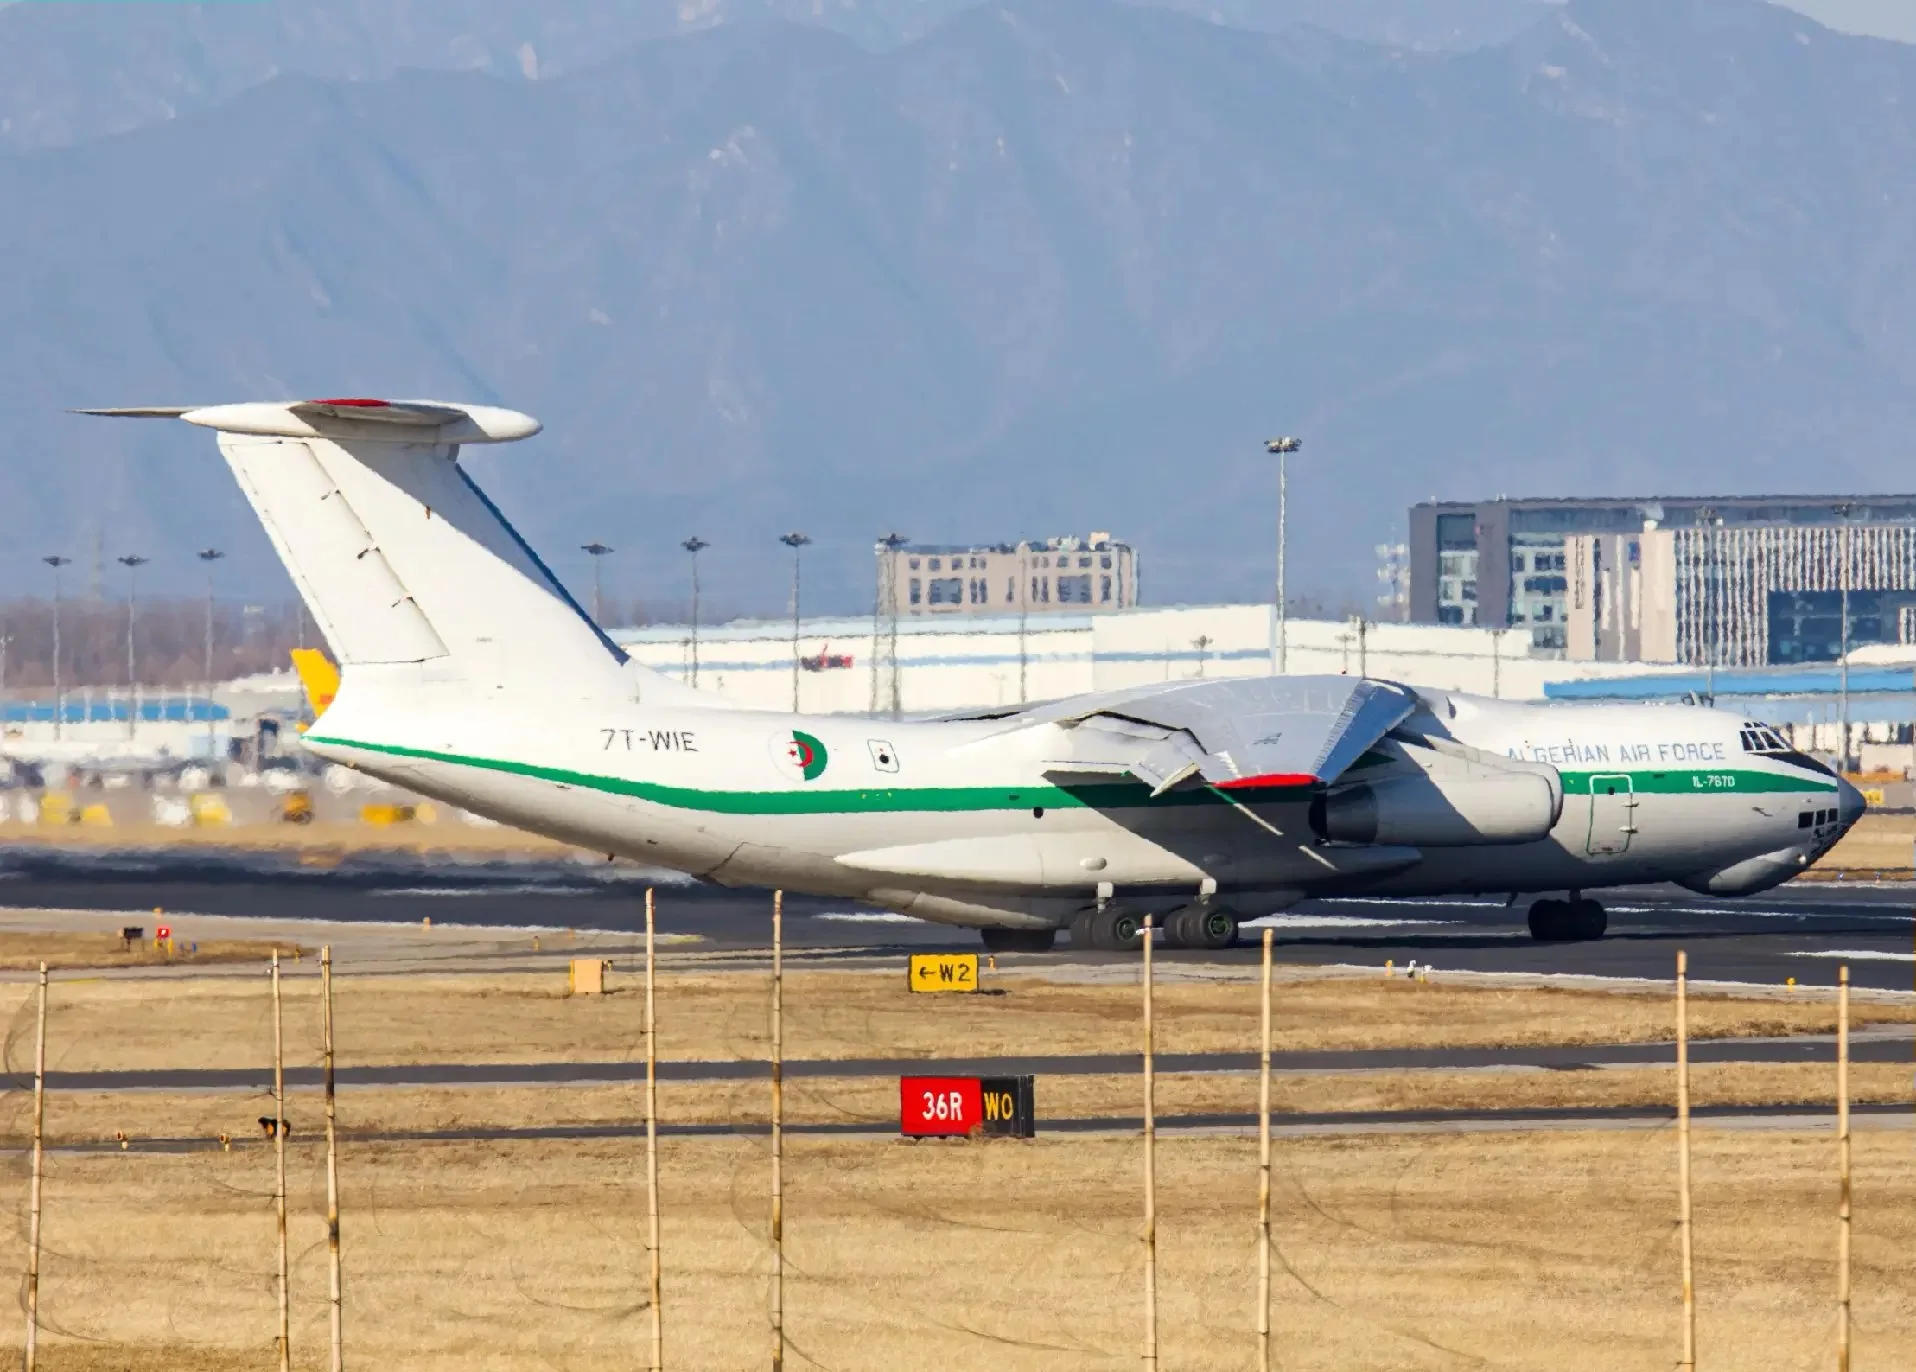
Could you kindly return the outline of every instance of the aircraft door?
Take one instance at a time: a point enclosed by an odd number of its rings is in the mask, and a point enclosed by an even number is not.
[[[1635,812],[1637,805],[1631,777],[1626,774],[1596,774],[1590,778],[1590,806],[1586,850],[1592,856],[1617,855],[1627,850],[1636,831]]]

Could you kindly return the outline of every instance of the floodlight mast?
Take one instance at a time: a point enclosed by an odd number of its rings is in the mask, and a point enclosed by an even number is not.
[[[601,559],[616,550],[597,540],[581,546],[581,550],[587,553],[592,559],[593,583],[592,616],[595,623],[603,627],[602,602]]]
[[[214,686],[214,591],[213,564],[226,556],[222,550],[209,547],[199,551],[196,555],[205,568],[206,590],[204,637],[204,676],[206,695],[203,705],[207,727],[209,765],[214,758],[216,750],[212,705]]]
[[[1715,701],[1715,673],[1718,654],[1717,635],[1722,617],[1714,612],[1721,576],[1719,564],[1722,520],[1715,507],[1707,505],[1698,508],[1695,515],[1705,531],[1706,547],[1703,584],[1702,634],[1706,671],[1705,703],[1713,706]]]
[[[794,531],[781,535],[778,540],[793,551],[792,609],[792,709],[795,714],[800,712],[800,696],[801,556],[803,547],[811,543],[811,537],[801,532]]]
[[[880,651],[881,620],[888,630],[886,643],[889,666],[889,710],[892,718],[899,718],[902,712],[900,673],[897,658],[899,608],[897,597],[897,551],[911,542],[906,535],[893,531],[879,538],[874,545],[880,573],[874,602],[873,641],[871,660],[871,714],[875,718],[881,714]]]
[[[52,672],[55,701],[55,721],[54,736],[57,741],[63,737],[65,709],[61,665],[62,652],[61,623],[62,590],[60,568],[73,562],[71,558],[57,554],[44,556],[41,560],[53,570],[52,625],[53,637]]]
[[[137,570],[150,560],[142,555],[133,554],[119,557],[115,560],[128,569],[126,636],[127,670],[127,731],[129,739],[136,737],[138,715],[138,682],[135,640],[135,629],[137,614]]]
[[[1302,440],[1292,436],[1281,436],[1265,441],[1266,452],[1278,458],[1278,507],[1277,564],[1275,590],[1275,628],[1273,654],[1273,673],[1281,675],[1288,669],[1287,638],[1286,556],[1287,522],[1287,457],[1301,450]]]
[[[1851,772],[1850,706],[1849,691],[1850,616],[1851,556],[1851,517],[1854,507],[1851,502],[1843,501],[1831,507],[1840,520],[1839,549],[1838,553],[1840,594],[1839,683],[1840,739],[1839,773]]]
[[[695,534],[683,541],[681,546],[689,554],[691,575],[690,650],[690,673],[689,684],[696,689],[698,683],[699,667],[700,588],[698,553],[711,545]]]

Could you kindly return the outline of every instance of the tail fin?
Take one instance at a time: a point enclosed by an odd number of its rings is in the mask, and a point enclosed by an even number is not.
[[[575,601],[457,462],[461,443],[513,441],[540,431],[531,417],[492,407],[342,398],[308,402],[235,404],[193,409],[89,410],[81,413],[178,418],[219,431],[219,446],[341,665],[427,663],[479,685],[603,698],[632,695],[634,667]]]

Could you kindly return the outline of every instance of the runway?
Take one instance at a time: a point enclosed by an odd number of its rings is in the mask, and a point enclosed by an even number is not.
[[[1318,1073],[1511,1070],[1574,1071],[1674,1065],[1674,1044],[1667,1042],[1279,1051],[1272,1054],[1273,1070],[1281,1074]],[[1143,1061],[1138,1053],[930,1058],[787,1059],[782,1065],[784,1078],[894,1078],[902,1075],[959,1076],[1094,1076],[1138,1073]],[[451,1087],[556,1086],[634,1083],[646,1078],[642,1060],[588,1062],[423,1063],[340,1067],[335,1078],[342,1087],[446,1086]],[[263,1090],[271,1086],[271,1068],[64,1071],[48,1071],[47,1087],[58,1090]],[[1835,1058],[1835,1040],[1826,1035],[1693,1041],[1690,1060],[1699,1065],[1730,1063],[1829,1063]],[[762,1059],[659,1061],[657,1078],[663,1082],[769,1080],[770,1064]],[[1855,1063],[1909,1063],[1916,1054],[1909,1027],[1871,1026],[1853,1033],[1851,1056]],[[1254,1072],[1261,1060],[1250,1052],[1158,1054],[1153,1065],[1159,1075]],[[322,1080],[318,1068],[294,1066],[284,1072],[289,1087],[318,1086]],[[30,1090],[31,1076],[0,1076],[0,1089]]]
[[[1845,962],[1857,987],[1909,991],[1916,982],[1916,886],[1800,882],[1740,901],[1705,898],[1669,886],[1599,892],[1610,912],[1610,933],[1600,942],[1538,945],[1523,926],[1524,907],[1494,899],[1310,901],[1247,927],[1242,947],[1220,952],[1165,950],[1166,964],[1254,962],[1259,926],[1272,926],[1280,960],[1292,964],[1426,965],[1438,970],[1661,979],[1670,977],[1677,948],[1687,949],[1697,979],[1827,987]],[[490,862],[385,854],[313,861],[295,854],[77,853],[24,845],[0,850],[0,908],[125,911],[151,921],[151,911],[297,921],[459,926],[631,933],[642,927],[642,891],[657,882],[660,931],[718,949],[761,949],[769,941],[769,897],[596,862]],[[795,896],[787,900],[787,946],[812,957],[979,947],[972,933],[837,901]],[[1124,956],[1061,946],[1054,954],[1002,957],[1013,964],[1048,959],[1095,965],[1129,960]]]
[[[1385,1110],[1283,1113],[1273,1117],[1272,1133],[1281,1135],[1477,1132],[1576,1129],[1662,1129],[1674,1123],[1671,1109],[1660,1106]],[[639,1139],[647,1133],[643,1121],[573,1125],[483,1126],[419,1130],[343,1130],[339,1135],[342,1145]],[[1692,1112],[1697,1125],[1726,1128],[1827,1129],[1834,1110],[1807,1104],[1700,1106]],[[108,1141],[57,1142],[46,1146],[52,1153],[93,1154],[124,1152],[179,1154],[248,1150],[268,1146],[258,1138],[239,1140],[196,1137],[155,1137]],[[1255,1114],[1220,1112],[1160,1115],[1153,1122],[1160,1133],[1245,1134],[1258,1128]],[[1039,1135],[1136,1135],[1143,1130],[1141,1115],[1042,1119]],[[859,1137],[887,1141],[899,1140],[899,1127],[890,1121],[849,1121],[786,1123],[782,1131],[789,1136]],[[766,1122],[686,1123],[663,1121],[656,1128],[661,1137],[766,1137],[771,1129]],[[1908,1129],[1913,1116],[1908,1104],[1852,1104],[1853,1123],[1860,1127]],[[937,1142],[912,1140],[922,1146],[938,1146]]]

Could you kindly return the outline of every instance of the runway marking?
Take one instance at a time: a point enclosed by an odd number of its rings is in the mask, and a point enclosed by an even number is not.
[[[1334,898],[1321,898],[1323,903],[1342,905],[1350,904],[1365,905],[1414,906],[1449,908],[1485,908],[1496,909],[1507,908],[1503,900],[1451,900],[1438,897],[1415,898],[1411,897],[1383,898],[1338,897]]]
[[[453,897],[531,895],[564,897],[593,896],[601,894],[598,889],[521,883],[492,886],[395,888],[374,889],[366,893],[374,897]]]
[[[1836,959],[1855,961],[1883,961],[1906,962],[1916,961],[1916,953],[1875,950],[1807,950],[1789,952],[1787,956],[1813,958]]]
[[[1408,926],[1424,926],[1457,925],[1464,922],[1458,920],[1396,919],[1368,916],[1308,915],[1274,914],[1242,922],[1239,928],[1248,929],[1266,928],[1281,929],[1331,928],[1396,928]]]
[[[877,911],[873,912],[827,912],[810,916],[816,920],[855,923],[892,923],[923,924],[927,922],[907,915],[888,911]]]

